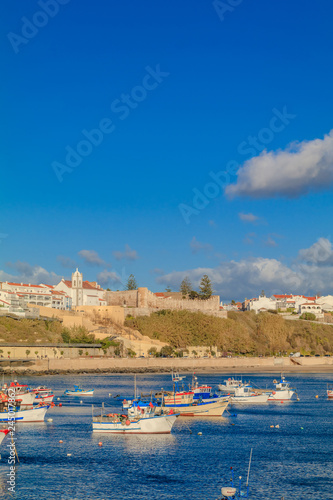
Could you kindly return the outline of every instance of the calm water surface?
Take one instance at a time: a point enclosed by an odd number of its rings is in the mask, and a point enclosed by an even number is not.
[[[20,462],[16,467],[16,495],[10,494],[7,489],[9,445],[10,440],[7,436],[1,446],[0,477],[0,499],[97,500],[117,499],[135,500],[170,499],[213,500],[218,498],[221,486],[229,484],[229,467],[233,467],[237,476],[246,477],[250,449],[254,448],[250,478],[251,500],[307,500],[333,500],[333,402],[326,399],[326,383],[332,381],[333,374],[302,374],[286,376],[297,389],[300,401],[291,403],[271,403],[255,406],[231,407],[225,418],[177,419],[170,435],[144,435],[120,436],[92,433],[91,422],[91,404],[100,406],[103,401],[114,411],[120,410],[122,404],[113,396],[133,397],[133,375],[97,375],[34,377],[25,378],[25,382],[35,386],[44,382],[54,389],[56,403],[62,402],[64,406],[50,409],[45,418],[53,418],[53,422],[16,425],[16,444]],[[137,387],[144,392],[171,388],[171,375],[137,375]],[[67,398],[62,396],[65,389],[72,388],[74,384],[96,389],[93,397]],[[273,374],[255,374],[244,377],[259,387],[272,387]],[[227,376],[219,374],[198,375],[199,381],[216,387]],[[269,427],[278,424],[279,429]],[[185,381],[191,382],[188,374]]]

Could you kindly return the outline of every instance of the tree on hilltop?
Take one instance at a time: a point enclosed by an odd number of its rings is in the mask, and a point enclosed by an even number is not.
[[[137,283],[135,278],[133,274],[130,274],[130,275],[127,281],[126,286],[126,290],[136,290],[137,288]]]
[[[200,295],[201,299],[206,300],[210,298],[213,292],[211,280],[209,278],[207,274],[206,274],[202,277],[199,288],[200,290]]]
[[[183,298],[189,297],[188,296],[192,290],[192,285],[188,277],[186,276],[181,283],[180,287],[180,291],[182,294]]]

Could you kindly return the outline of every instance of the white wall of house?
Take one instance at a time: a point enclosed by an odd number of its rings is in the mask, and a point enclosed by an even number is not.
[[[259,297],[258,299],[250,301],[247,306],[247,310],[253,310],[257,312],[257,314],[260,309],[265,309],[270,310],[268,309],[276,310],[277,306],[277,301],[269,297]]]

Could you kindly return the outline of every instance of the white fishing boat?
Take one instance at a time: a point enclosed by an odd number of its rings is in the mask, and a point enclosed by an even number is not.
[[[233,378],[229,378],[223,381],[224,383],[218,385],[218,389],[223,392],[228,392],[232,393],[235,392],[235,389],[244,385],[242,381],[243,380],[238,380]]]
[[[282,401],[291,400],[292,396],[297,393],[290,387],[290,383],[286,381],[285,377],[281,374],[281,378],[280,381],[274,380],[273,379],[273,383],[275,386],[275,390],[273,390],[269,396],[268,400],[271,401]]]
[[[193,400],[193,392],[175,392],[173,393],[164,393],[162,398],[161,407],[164,409],[173,409],[173,411],[181,416],[194,417],[211,417],[222,416],[229,403],[229,397],[222,397],[217,399],[217,401],[211,401],[206,399],[198,400]]]
[[[39,406],[29,409],[22,409],[19,407],[14,407],[14,411],[8,411],[8,408],[1,408],[0,415],[0,422],[6,422],[10,421],[21,422],[43,422],[45,415],[47,411],[50,406],[48,404],[43,406]]]
[[[328,384],[327,387],[327,395],[328,399],[333,399],[333,384]]]
[[[221,416],[226,409],[229,403],[229,397],[225,396],[214,398],[202,398],[196,399],[194,398],[195,394],[193,391],[188,391],[180,390],[179,383],[185,377],[180,377],[178,374],[172,375],[173,385],[173,391],[169,392],[162,391],[162,392],[159,396],[161,399],[161,407],[164,409],[168,409],[172,408],[175,413],[179,413],[182,416],[192,417],[199,416],[212,417]]]
[[[36,396],[35,403],[44,403],[48,404],[52,403],[52,402],[54,398],[55,397],[53,393],[47,394],[42,394],[36,393]]]
[[[144,408],[135,408],[126,415],[124,415],[113,413],[105,414],[102,408],[101,415],[93,416],[93,423],[92,421],[93,432],[98,432],[118,434],[169,434],[176,420],[177,416],[172,410],[166,412],[159,408],[155,408],[152,404],[152,407],[148,406]]]
[[[265,403],[268,401],[270,393],[260,392],[256,391],[250,386],[242,386],[235,389],[234,397],[232,395],[230,400],[231,404],[252,404]]]
[[[36,395],[28,386],[29,385],[25,385],[19,384],[16,380],[9,385],[4,384],[2,388],[4,393],[8,396],[14,397],[16,402],[21,406],[27,406],[31,407],[35,401]]]
[[[66,390],[64,393],[64,395],[69,396],[92,396],[94,392],[94,389],[85,390],[80,387],[75,385],[74,388],[74,390]]]

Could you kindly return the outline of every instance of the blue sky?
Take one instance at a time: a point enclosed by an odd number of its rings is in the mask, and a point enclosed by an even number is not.
[[[333,142],[332,62],[333,36],[331,26],[333,7],[331,1],[247,1],[203,2],[198,0],[159,2],[64,0],[6,2],[0,22],[2,78],[0,82],[2,97],[0,251],[0,279],[50,283],[69,276],[77,264],[87,280],[98,280],[104,286],[119,290],[132,272],[140,285],[161,292],[168,286],[177,291],[180,281],[188,275],[196,288],[202,274],[208,273],[221,300],[242,299],[262,292],[332,293],[333,272],[332,223]]]

